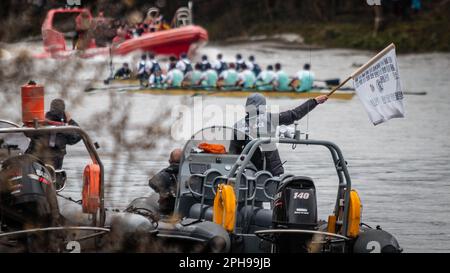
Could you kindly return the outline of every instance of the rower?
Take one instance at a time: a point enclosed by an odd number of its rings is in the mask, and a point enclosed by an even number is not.
[[[119,70],[118,69],[114,75],[114,79],[119,79],[121,80],[130,79],[131,75],[131,71],[129,67],[128,63],[123,63],[123,65]]]
[[[226,90],[230,90],[235,89],[236,86],[238,81],[238,73],[235,68],[235,64],[233,63],[229,63],[228,68],[220,74],[218,81],[220,82],[221,80],[222,84],[222,89]]]
[[[272,65],[268,65],[266,70],[262,71],[257,78],[257,85],[256,83],[257,90],[262,91],[269,91],[274,89],[273,83],[275,82],[276,78],[275,72],[273,71],[273,67]]]
[[[169,72],[168,71],[167,76],[165,82],[169,88],[180,88],[182,84],[182,82],[184,78],[183,72],[176,68],[176,64],[171,62]]]
[[[258,77],[261,72],[261,69],[259,65],[255,63],[255,57],[252,55],[249,56],[249,61],[246,63],[249,70],[251,70],[255,75],[255,77]]]
[[[155,55],[151,53],[149,55],[149,60],[147,64],[147,66],[148,74],[151,75],[155,73],[156,71],[161,70],[161,67],[159,63],[155,58]]]
[[[251,70],[250,71],[245,63],[244,62],[241,66],[241,71],[238,76],[238,81],[237,85],[242,87],[244,90],[253,89],[256,81],[256,78],[254,74]]]
[[[178,69],[183,72],[183,73],[186,77],[186,74],[192,71],[192,65],[186,53],[182,53],[181,56],[180,60],[177,62],[176,67]]]
[[[201,65],[200,63],[196,63],[194,67],[194,70],[190,74],[189,81],[191,86],[196,86],[200,85],[201,80],[200,80],[202,76],[203,72],[201,70]],[[185,79],[186,81],[186,78]]]
[[[307,92],[311,90],[313,86],[314,78],[315,80],[315,75],[310,69],[310,64],[306,63],[301,71],[298,72],[295,79],[298,79],[300,83],[299,84],[296,88],[297,93],[298,92]]]
[[[204,72],[203,73],[200,79],[201,84],[203,88],[208,89],[212,89],[216,88],[217,84],[218,76],[216,70],[210,68]]]
[[[166,80],[166,76],[162,74],[162,73],[161,69],[157,69],[153,74],[152,73],[149,79],[149,84],[150,88],[153,88],[160,89],[164,88],[164,84]]]
[[[289,91],[292,89],[290,85],[290,81],[289,77],[286,72],[283,71],[280,63],[276,63],[275,66],[275,76],[276,74],[274,85],[276,90],[279,91]]]
[[[217,56],[217,60],[214,66],[214,68],[216,71],[218,75],[219,75],[228,68],[227,63],[222,60],[223,57],[222,54],[218,54]]]
[[[143,87],[147,86],[146,82],[149,76],[148,73],[148,68],[147,55],[145,54],[144,53],[141,57],[141,59],[137,66],[137,71],[138,78],[140,82],[140,86]]]
[[[238,53],[236,56],[236,70],[239,71],[240,71],[243,64],[245,63],[243,59],[241,54]]]
[[[172,64],[174,64],[176,67],[177,62],[177,58],[174,56],[170,56],[169,59],[169,63],[166,64],[166,72],[168,72],[169,71]]]
[[[201,66],[201,70],[204,72],[207,71],[207,70],[212,68],[211,64],[209,63],[207,55],[203,55],[202,58]]]

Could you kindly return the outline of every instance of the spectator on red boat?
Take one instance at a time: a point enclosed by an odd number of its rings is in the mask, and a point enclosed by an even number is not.
[[[188,57],[186,53],[182,53],[181,56],[180,60],[177,62],[176,67],[178,69],[183,72],[183,73],[185,76],[190,72],[193,70],[191,62]]]
[[[107,46],[108,42],[115,36],[115,30],[113,35],[112,33],[111,35],[111,26],[110,21],[107,20],[104,16],[103,12],[101,10],[98,15],[98,16],[93,19],[94,34],[96,45],[99,47],[103,47]]]
[[[77,16],[75,20],[76,30],[76,34],[73,41],[73,49],[78,48],[83,49],[87,47],[89,41],[88,36],[87,34],[91,27],[92,21],[92,17],[88,11],[84,10]]]
[[[146,27],[147,26],[142,23],[137,23],[136,25],[135,23],[134,36],[139,37],[144,33],[147,32]]]
[[[113,39],[113,44],[117,44],[123,42],[127,39],[128,34],[126,33],[128,32],[127,28],[123,25],[119,26],[116,32],[116,36]]]
[[[208,57],[207,55],[203,55],[202,57],[201,66],[201,71],[205,72],[206,71],[209,69],[213,68],[212,67],[209,61],[208,62]]]

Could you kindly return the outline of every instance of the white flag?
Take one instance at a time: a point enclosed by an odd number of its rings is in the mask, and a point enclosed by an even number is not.
[[[396,58],[395,45],[391,44],[350,76],[354,79],[354,85],[357,94],[367,111],[370,119],[374,125],[382,123],[393,118],[400,118],[404,117],[403,93],[401,88],[399,71]]]

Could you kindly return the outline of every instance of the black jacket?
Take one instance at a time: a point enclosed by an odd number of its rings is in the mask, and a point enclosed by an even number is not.
[[[30,135],[31,141],[26,153],[29,154],[35,155],[46,163],[52,164],[57,169],[62,167],[62,163],[62,159],[66,153],[66,145],[73,145],[77,143],[81,140],[81,136],[75,133],[54,133],[50,134],[46,133],[47,134],[36,134]],[[50,111],[46,113],[46,119],[54,121],[61,121],[65,122],[65,115]],[[72,119],[68,123],[68,125],[75,126],[79,126],[77,122]],[[61,161],[61,164],[58,162]]]
[[[175,194],[176,189],[177,181],[176,181],[179,169],[179,164],[171,164],[170,166],[162,170],[152,177],[149,181],[149,186],[156,192],[165,197]]]
[[[267,116],[266,127],[268,132],[273,132],[276,128],[277,125],[289,125],[302,118],[315,108],[317,105],[316,99],[311,99],[293,109],[284,112],[278,113],[278,116],[274,116],[277,114],[272,113],[268,113]],[[265,151],[261,153],[256,153],[252,159],[252,161],[259,170],[263,169],[264,159],[265,157],[266,163],[266,170],[270,171],[274,176],[278,176],[284,173],[284,169],[279,154],[278,150],[274,149],[276,150],[270,151]],[[242,130],[240,127],[235,129]],[[278,122],[275,121],[278,119]]]

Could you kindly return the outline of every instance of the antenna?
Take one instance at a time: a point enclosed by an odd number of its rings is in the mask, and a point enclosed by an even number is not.
[[[188,4],[188,8],[190,12],[190,21],[193,26],[193,1],[189,1]]]

